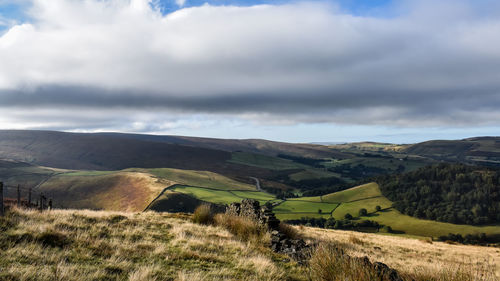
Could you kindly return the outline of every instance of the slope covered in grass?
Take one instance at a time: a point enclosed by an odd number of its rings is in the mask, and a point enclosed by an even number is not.
[[[215,173],[207,171],[186,170],[167,168],[155,168],[153,169],[130,169],[133,171],[144,171],[152,174],[159,178],[164,179],[185,185],[198,186],[213,188],[224,190],[256,190],[256,185],[239,182],[225,176]]]
[[[286,219],[306,217],[323,217],[327,218],[330,217],[330,214],[339,204],[331,203],[311,202],[307,201],[295,200],[286,200],[272,209],[277,215],[281,219]],[[321,212],[318,211],[321,210]]]
[[[342,191],[322,196],[321,199],[324,202],[349,202],[373,197],[382,196],[382,195],[378,186],[376,183],[369,183],[355,187]]]
[[[40,186],[39,191],[43,192],[48,198],[52,198],[56,207],[88,209],[99,209],[121,211],[141,211],[163,190],[165,182],[159,183],[151,174],[134,172],[88,172],[80,171],[78,172],[65,173],[52,177]],[[169,185],[174,183],[168,182]]]
[[[500,280],[500,249],[493,247],[487,247],[464,245],[454,245],[441,242],[434,242],[424,239],[417,239],[391,235],[385,235],[348,231],[303,227],[298,227],[299,232],[303,235],[312,239],[317,238],[324,242],[334,242],[344,245],[344,251],[350,255],[360,257],[367,256],[370,260],[383,262],[401,272],[408,274],[415,280],[441,281],[450,280],[459,281],[472,280],[477,281],[482,280],[487,281]]]
[[[41,213],[34,211],[16,210],[0,220],[0,280],[28,280],[47,281],[60,280],[71,281],[118,280],[141,281],[179,280],[306,280],[305,268],[299,267],[293,262],[283,262],[284,256],[274,254],[267,247],[241,242],[226,230],[219,227],[197,225],[184,218],[166,214],[152,213],[127,213],[61,210]]]
[[[243,199],[249,198],[258,200],[262,205],[268,201],[274,200],[277,198],[270,194],[264,192],[258,191],[225,190],[215,189],[209,188],[188,186],[180,185],[176,185],[171,188],[173,191],[182,193],[187,194],[204,201],[219,204],[229,204],[235,202],[241,202],[242,198]]]
[[[228,280],[285,280],[294,281],[346,280],[335,278],[322,278],[309,266],[301,266],[286,256],[274,253],[266,245],[271,236],[263,232],[262,240],[249,240],[245,242],[224,228],[218,226],[194,224],[188,216],[154,212],[134,213],[95,211],[56,210],[43,212],[14,209],[0,220],[0,280],[31,280],[44,281],[61,280],[70,281],[111,280],[152,281],[171,280],[175,281]],[[425,281],[471,281],[476,280],[493,281],[500,277],[500,256],[497,248],[454,245],[398,237],[300,227],[294,228],[310,243],[332,243],[351,256],[368,256],[371,261],[381,261],[398,270],[406,280]],[[361,279],[357,271],[345,272],[358,281],[370,281],[374,279]],[[351,268],[340,254],[338,261],[347,269]],[[319,268],[319,272],[331,270],[328,268]]]

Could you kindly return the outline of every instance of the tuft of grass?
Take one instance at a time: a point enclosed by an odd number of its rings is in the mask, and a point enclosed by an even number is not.
[[[122,221],[127,219],[128,218],[122,215],[114,215],[109,218],[109,223],[113,224],[118,223]]]
[[[0,217],[0,232],[6,232],[7,230],[16,226],[16,223],[11,220],[8,219],[4,217]]]
[[[208,225],[213,223],[214,221],[214,215],[210,206],[211,205],[205,204],[201,204],[203,205],[198,206],[195,210],[192,217],[193,222],[200,224]]]
[[[353,235],[352,234],[349,238],[349,242],[354,243],[352,244],[363,245],[366,243],[364,241],[360,239]]]
[[[298,231],[292,226],[288,224],[281,222],[280,221],[279,227],[279,231],[284,234],[287,238],[294,239],[298,239],[302,238],[302,237]]]
[[[42,245],[46,247],[57,247],[62,248],[70,244],[71,244],[71,239],[65,235],[59,232],[53,231],[45,231],[36,236],[36,241]]]
[[[225,214],[218,214],[214,217],[216,225],[221,226],[225,228],[231,233],[243,241],[256,241],[254,242],[262,241],[267,233],[266,227],[253,220],[246,217],[236,216]]]
[[[385,281],[389,279],[380,276],[373,268],[366,265],[365,259],[352,258],[346,255],[341,247],[337,244],[327,243],[323,243],[316,247],[313,252],[312,257],[309,263],[310,271],[310,276],[312,280],[321,281],[367,281],[378,280]]]

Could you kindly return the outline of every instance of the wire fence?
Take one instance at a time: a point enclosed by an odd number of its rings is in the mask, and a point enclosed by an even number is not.
[[[5,209],[14,206],[30,208],[35,208],[41,210],[48,210],[52,209],[53,204],[52,199],[48,198],[43,192],[34,188],[28,187],[24,187],[20,185],[6,185],[2,182],[0,182],[0,216],[4,216],[5,212]],[[15,197],[6,197],[6,194],[15,194]]]

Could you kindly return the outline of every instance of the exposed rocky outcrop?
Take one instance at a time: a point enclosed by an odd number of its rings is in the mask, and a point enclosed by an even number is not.
[[[302,239],[293,239],[280,231],[280,220],[276,218],[272,210],[266,207],[261,207],[258,201],[251,199],[245,199],[240,203],[233,203],[228,206],[226,210],[227,214],[231,215],[248,217],[262,224],[267,226],[271,234],[271,248],[273,251],[286,254],[295,260],[299,263],[305,263],[310,255],[310,246]]]
[[[242,216],[250,218],[262,224],[267,226],[271,234],[271,248],[274,252],[283,253],[296,261],[300,264],[306,264],[311,255],[311,246],[306,243],[303,239],[293,239],[280,230],[280,220],[276,218],[272,210],[266,207],[261,207],[258,201],[251,199],[245,199],[240,203],[231,203],[226,209],[226,214],[237,216]],[[344,259],[354,260],[368,267],[371,267],[383,281],[402,281],[404,280],[397,271],[383,263],[377,262],[372,263],[368,257],[352,257],[348,255],[341,249],[337,249],[339,255],[342,255]]]

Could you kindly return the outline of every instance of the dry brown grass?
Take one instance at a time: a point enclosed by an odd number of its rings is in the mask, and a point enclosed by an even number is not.
[[[139,172],[125,172],[121,171],[103,175],[79,175],[73,176],[61,175],[53,177],[41,186],[42,191],[50,195],[54,200],[54,204],[58,207],[85,209],[99,209],[111,211],[125,211],[130,212],[143,211],[154,198],[168,185],[176,183],[169,181],[160,181],[151,174]]]
[[[312,242],[323,241],[323,251],[316,254],[311,263],[314,273],[281,255],[272,253],[267,245],[270,238],[266,230],[254,222],[244,218],[221,215],[215,216],[215,225],[204,225],[193,223],[188,215],[147,212],[143,213],[131,213],[64,210],[41,212],[15,209],[4,218],[0,218],[0,280],[70,280],[217,280],[371,280],[373,273],[354,259],[339,259],[326,245],[333,243],[340,245],[345,253],[356,257],[368,256],[372,262],[380,261],[417,280],[446,281],[498,280],[500,260],[500,249],[473,246],[453,245],[437,242],[429,243],[421,240],[390,236],[302,227],[290,227]],[[324,279],[330,273],[345,279]],[[333,269],[329,267],[332,263],[337,265]]]
[[[194,211],[192,219],[194,223],[205,224],[205,225],[212,224],[214,221],[214,215],[209,204],[203,204],[199,206],[194,210]]]
[[[269,238],[269,234],[267,231],[266,227],[253,220],[246,217],[236,216],[225,214],[217,214],[214,218],[215,224],[222,227],[226,229],[231,233],[243,241],[250,241],[255,243],[260,244]]]
[[[360,239],[353,234],[349,238],[349,242],[352,242],[350,243],[355,244],[363,246],[365,243]]]
[[[141,213],[121,213],[117,212],[61,210],[41,213],[32,211],[14,209],[5,219],[0,219],[0,280],[35,280],[39,281],[66,280],[70,281],[105,280],[243,280],[249,281],[266,280],[304,280],[305,273],[304,269],[281,261],[286,258],[261,247],[254,247],[252,243],[243,241],[222,227],[196,224],[184,216],[151,212]],[[37,237],[40,233],[47,233],[45,243]],[[56,244],[51,245],[52,238],[56,238]]]
[[[389,280],[380,275],[372,268],[363,263],[344,254],[342,247],[343,246],[330,243],[322,243],[314,251],[310,263],[310,274],[312,280],[323,281],[367,281],[378,280],[382,281]]]
[[[285,236],[291,239],[298,239],[302,238],[302,237],[298,231],[297,232],[296,228],[288,224],[281,222],[279,225],[279,231],[284,234],[285,234]]]
[[[323,229],[306,227],[302,228],[296,227],[298,231],[310,241],[320,241],[338,243],[348,245],[344,248],[349,255],[360,257],[368,256],[370,260],[382,262],[399,271],[420,280],[432,280],[441,281],[452,280],[456,281],[469,280],[500,280],[500,248],[463,245],[451,245],[440,242],[432,242],[424,240],[396,236]]]

